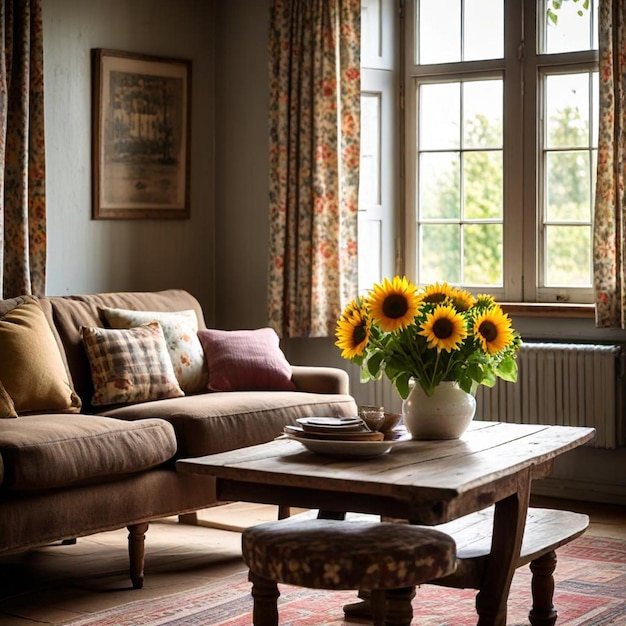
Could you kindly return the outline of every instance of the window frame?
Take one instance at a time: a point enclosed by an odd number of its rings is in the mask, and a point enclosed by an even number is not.
[[[566,302],[583,304],[593,302],[593,287],[558,289],[541,286],[542,260],[539,255],[543,239],[539,229],[543,206],[544,174],[541,163],[543,155],[543,112],[545,105],[540,92],[544,74],[597,70],[598,50],[540,54],[537,45],[540,37],[544,37],[543,26],[537,23],[538,7],[545,11],[545,3],[534,0],[507,0],[504,4],[504,58],[422,66],[415,64],[416,0],[401,1],[403,52],[401,59],[401,76],[404,105],[403,117],[404,131],[402,138],[405,163],[403,194],[405,199],[403,245],[404,249],[403,270],[409,278],[416,280],[418,255],[417,226],[417,93],[420,82],[451,81],[500,75],[504,77],[503,108],[503,288],[487,288],[499,301],[539,303],[553,303]]]

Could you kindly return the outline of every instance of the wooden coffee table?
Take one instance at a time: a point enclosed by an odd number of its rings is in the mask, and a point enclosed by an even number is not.
[[[178,471],[216,476],[218,499],[225,501],[247,501],[316,509],[339,515],[347,511],[405,519],[415,524],[440,525],[495,505],[491,551],[476,572],[480,580],[470,580],[472,567],[464,567],[465,583],[479,590],[476,602],[479,626],[506,624],[506,605],[512,577],[518,564],[527,515],[531,481],[550,476],[555,458],[591,439],[595,431],[591,428],[513,424],[475,421],[460,440],[440,441],[407,441],[396,443],[389,453],[372,459],[338,459],[321,456],[307,450],[298,441],[279,439],[265,444],[197,458],[177,461]]]

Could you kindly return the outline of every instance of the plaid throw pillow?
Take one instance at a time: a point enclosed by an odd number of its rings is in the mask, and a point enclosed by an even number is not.
[[[81,327],[83,341],[89,360],[94,388],[92,405],[126,404],[173,397],[179,397],[184,395],[175,376],[162,329],[158,322],[151,322],[144,325],[128,329],[112,329],[88,327]]]
[[[117,329],[136,327],[152,321],[160,322],[178,382],[185,393],[195,393],[206,390],[208,375],[203,349],[197,336],[198,326],[197,317],[194,310],[189,310],[170,312],[146,311],[138,311],[114,308],[103,308],[102,311],[109,325]]]

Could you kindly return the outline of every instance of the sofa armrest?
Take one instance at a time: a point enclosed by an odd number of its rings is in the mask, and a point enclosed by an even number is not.
[[[303,391],[316,393],[349,394],[349,378],[347,372],[339,368],[318,366],[292,366],[292,379],[299,391]]]

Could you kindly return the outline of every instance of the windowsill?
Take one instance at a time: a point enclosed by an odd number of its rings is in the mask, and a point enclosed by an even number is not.
[[[595,306],[591,304],[546,303],[500,303],[504,312],[512,316],[521,317],[544,317],[567,318],[595,319]]]

